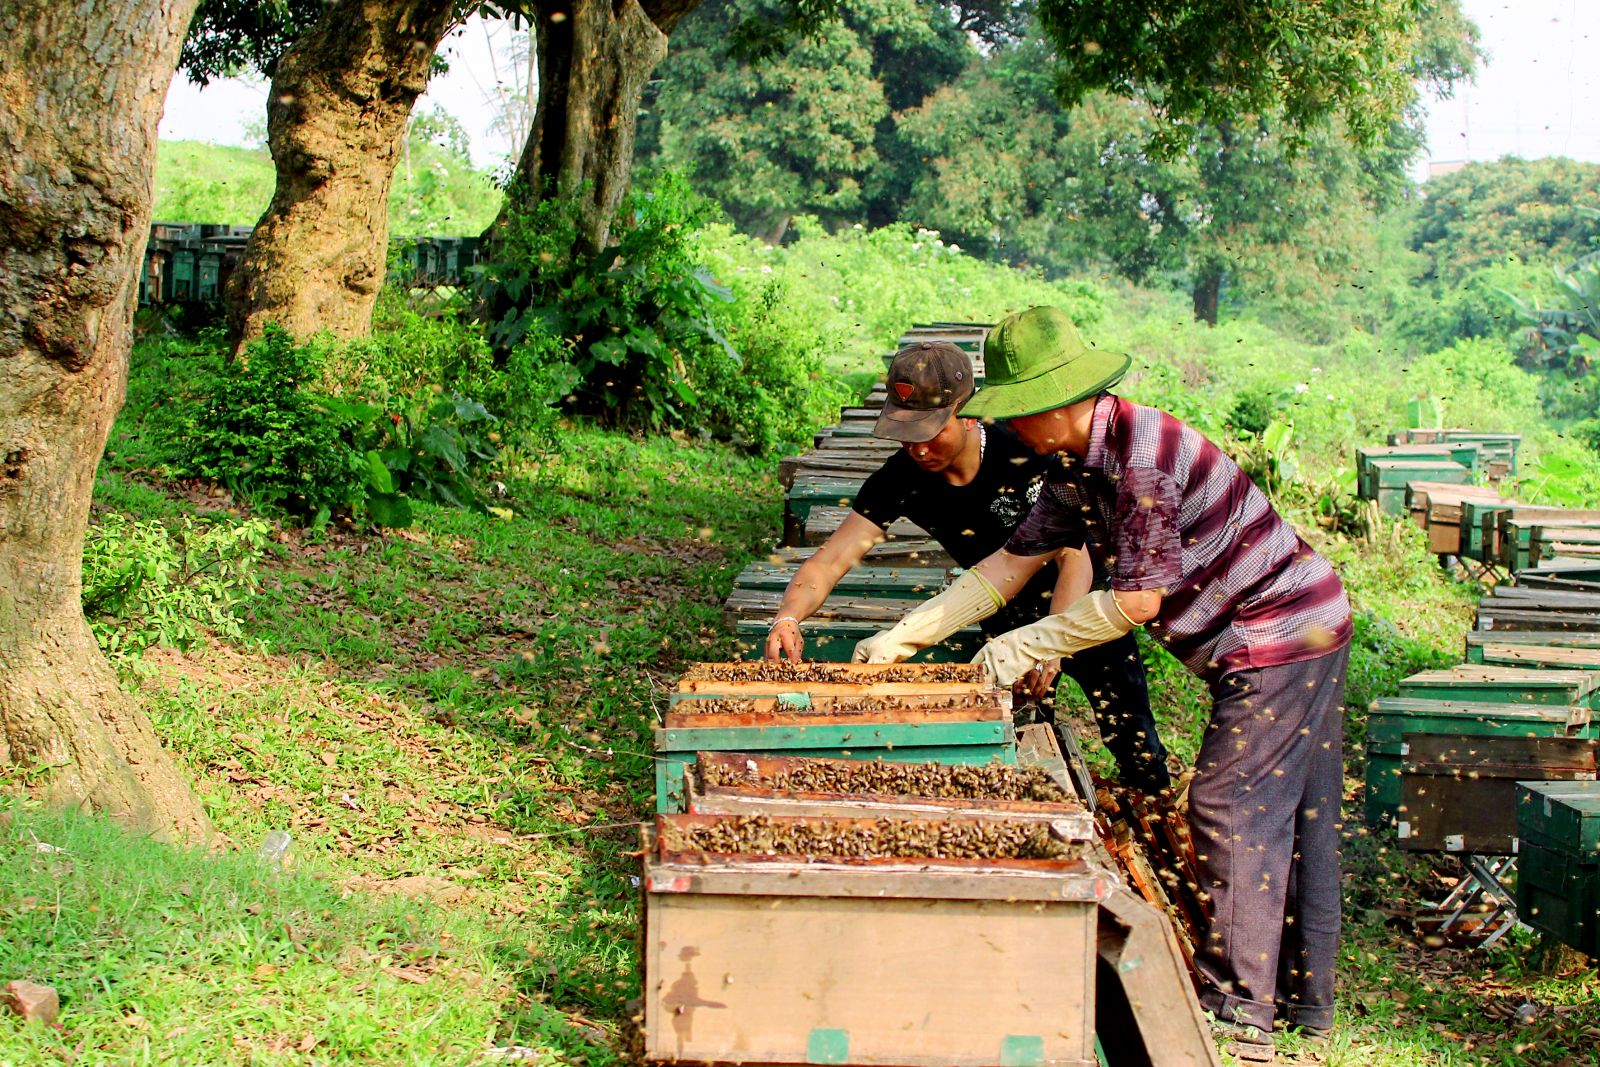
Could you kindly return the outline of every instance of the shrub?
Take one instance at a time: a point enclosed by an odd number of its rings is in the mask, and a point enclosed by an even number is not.
[[[286,331],[273,325],[238,358],[226,364],[200,400],[181,433],[184,472],[216,481],[256,503],[300,519],[325,511],[358,509],[363,499],[363,470],[345,440],[346,421],[329,411],[317,389],[329,348],[318,341],[298,346]]]
[[[156,643],[181,649],[193,646],[207,630],[232,640],[242,636],[236,609],[241,599],[257,589],[256,567],[264,548],[269,527],[262,520],[204,525],[189,517],[173,532],[157,521],[138,522],[113,512],[88,527],[83,545],[83,610],[102,649],[112,658],[129,659]]]

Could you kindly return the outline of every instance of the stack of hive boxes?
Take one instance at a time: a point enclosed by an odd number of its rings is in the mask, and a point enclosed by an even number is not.
[[[1095,1064],[1095,974],[1098,904],[1116,891],[1114,875],[1084,860],[1094,829],[1056,757],[1045,765],[1019,766],[1007,692],[994,691],[970,665],[700,664],[685,673],[657,735],[657,820],[643,841],[645,1057],[649,1061],[701,1063]]]

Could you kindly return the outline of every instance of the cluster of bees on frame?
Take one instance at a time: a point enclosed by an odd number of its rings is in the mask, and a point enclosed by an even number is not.
[[[702,663],[693,665],[682,677],[688,681],[739,682],[776,682],[798,684],[841,683],[859,684],[868,681],[875,683],[953,683],[984,684],[984,675],[981,666],[961,663],[891,665],[876,669],[866,677],[858,666],[835,663],[797,663],[762,660],[736,663]]]
[[[854,859],[917,858],[1006,860],[1042,860],[1074,858],[1078,847],[1054,837],[1046,823],[990,820],[940,820],[883,818],[872,820],[809,819],[777,819],[762,815],[749,815],[690,825],[674,824],[665,827],[663,845],[667,851],[776,856],[833,857]]]
[[[947,765],[932,763],[902,763],[870,760],[852,761],[801,761],[761,777],[746,769],[719,764],[701,764],[701,777],[703,786],[757,786],[779,792],[888,795],[948,799],[1020,800],[1053,803],[1070,802],[1072,798],[1041,768],[994,763]]]

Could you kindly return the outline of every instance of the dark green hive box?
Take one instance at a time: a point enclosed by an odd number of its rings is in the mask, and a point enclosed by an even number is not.
[[[1590,708],[1532,704],[1475,703],[1459,700],[1430,700],[1386,698],[1375,701],[1368,714],[1365,822],[1376,829],[1395,820],[1400,804],[1402,767],[1407,753],[1404,737],[1409,734],[1427,734],[1460,737],[1505,736],[1594,738],[1598,736]]]
[[[1530,782],[1518,784],[1517,820],[1521,843],[1516,894],[1520,919],[1588,955],[1600,955],[1600,782]]]
[[[1600,696],[1600,672],[1576,670],[1551,670],[1480,664],[1464,664],[1453,668],[1421,672],[1401,681],[1400,697],[1423,700],[1451,700],[1469,703],[1540,704],[1562,706],[1580,705],[1593,707]]]

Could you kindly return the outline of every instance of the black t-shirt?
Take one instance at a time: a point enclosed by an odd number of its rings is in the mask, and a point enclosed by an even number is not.
[[[903,449],[896,453],[865,481],[854,502],[853,510],[885,530],[902,516],[923,528],[940,543],[959,566],[971,567],[1007,544],[1012,533],[1029,512],[1040,491],[1045,473],[1054,457],[1035,456],[1002,424],[984,426],[987,435],[982,462],[973,480],[964,486],[951,485],[942,474],[923,471]],[[1038,620],[1049,612],[1050,600],[1057,578],[1057,567],[1053,562],[1041,570],[1007,606],[982,624],[984,632],[992,636]]]

